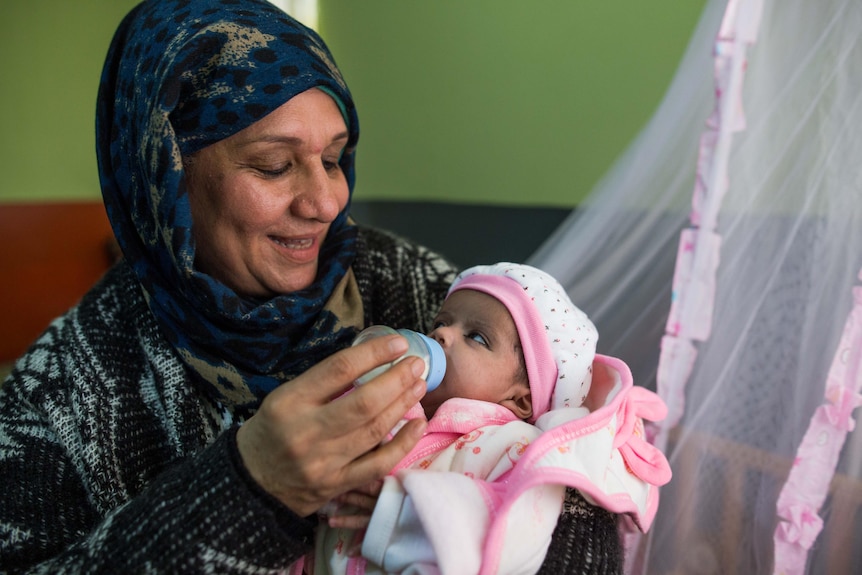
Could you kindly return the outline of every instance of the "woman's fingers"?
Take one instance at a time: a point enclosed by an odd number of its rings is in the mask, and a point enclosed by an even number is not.
[[[407,410],[418,402],[426,392],[426,383],[420,378],[424,370],[424,364],[421,359],[409,357],[362,386],[328,404],[327,409],[332,417],[341,424],[335,427],[345,434],[353,434],[357,432],[365,437],[355,437],[355,439],[375,445],[397,424]]]
[[[404,425],[390,441],[383,442],[408,409],[416,404],[425,392],[425,381],[418,378],[417,373],[421,375],[421,360],[409,358],[400,364],[348,395],[338,399],[326,407],[334,413],[338,413],[336,421],[342,421],[343,434],[328,444],[336,453],[344,456],[344,464],[341,468],[340,482],[343,487],[336,491],[336,495],[361,488],[384,477],[415,445],[422,436],[426,427],[424,419],[411,420]],[[411,384],[406,388],[394,387],[396,395],[392,397],[392,383],[386,379],[395,376],[405,378]],[[420,363],[420,369],[410,369],[409,363],[414,362]],[[364,394],[371,396],[357,402],[353,400]],[[370,405],[377,405],[376,413],[371,413]],[[365,412],[361,418],[356,414]]]
[[[371,341],[340,352],[275,390],[264,400],[259,411],[242,426],[237,435],[237,443],[242,459],[252,476],[262,487],[300,515],[310,515],[334,497],[383,477],[415,444],[424,429],[424,422],[412,422],[399,431],[393,440],[378,448],[381,441],[404,415],[425,394],[425,386],[420,377],[424,367],[418,358],[407,358],[360,388],[333,401],[330,397],[344,392],[356,378],[380,364],[395,360],[407,348],[402,337],[394,336]]]
[[[394,361],[403,355],[408,349],[407,340],[401,336],[393,335],[373,339],[356,346],[341,350],[313,367],[290,383],[300,382],[300,385],[290,386],[292,394],[300,395],[300,401],[305,400],[323,405],[348,390],[356,379],[378,366]],[[280,386],[271,395],[277,396],[289,386]],[[302,385],[302,382],[312,381],[313,385]]]
[[[370,515],[357,515],[329,516],[326,520],[328,527],[336,529],[340,528],[347,529],[353,529],[355,530],[367,528],[370,523]]]
[[[407,422],[396,434],[391,440],[368,452],[356,459],[351,467],[351,478],[358,480],[368,477],[367,481],[385,476],[405,457],[423,435],[427,426],[426,420],[414,419]]]
[[[326,514],[326,520],[329,526],[335,528],[362,529],[368,526],[373,511],[383,484],[382,480],[375,481],[343,494],[337,497],[320,512]]]
[[[383,479],[378,479],[367,484],[360,486],[353,491],[372,498],[376,500],[380,493],[382,489],[383,485]]]

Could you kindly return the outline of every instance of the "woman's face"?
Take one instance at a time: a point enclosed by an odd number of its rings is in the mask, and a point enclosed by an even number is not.
[[[434,330],[428,335],[441,344],[447,359],[447,368],[441,384],[422,399],[422,406],[429,419],[443,402],[454,397],[482,400],[506,406],[523,420],[531,414],[530,394],[522,361],[521,345],[516,326],[507,308],[497,299],[487,294],[469,289],[463,289],[454,292],[447,297],[434,321]]]
[[[320,250],[331,223],[347,204],[349,193],[347,182],[338,162],[348,139],[347,128],[339,109],[331,97],[318,89],[311,89],[296,96],[253,125],[186,158],[185,171],[193,221],[196,268],[224,283],[238,293],[249,296],[268,297],[308,288],[316,277]]]

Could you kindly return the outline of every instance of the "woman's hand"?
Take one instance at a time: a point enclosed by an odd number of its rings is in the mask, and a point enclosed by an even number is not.
[[[377,480],[367,485],[340,495],[327,504],[321,511],[326,515],[325,519],[330,528],[339,528],[361,530],[368,526],[383,484],[383,480]]]
[[[319,511],[328,525],[334,529],[365,529],[371,521],[371,517],[383,486],[383,480],[377,480],[352,491],[340,495],[328,503]]]
[[[321,511],[327,515],[323,518],[330,528],[336,529],[340,528],[354,531],[345,551],[348,557],[356,557],[360,555],[363,540],[381,490],[383,485],[383,480],[377,480],[367,485],[340,495],[326,505]]]
[[[424,367],[421,359],[410,356],[351,393],[338,397],[351,386],[356,378],[377,366],[395,360],[408,349],[404,337],[394,335],[372,340],[336,353],[293,380],[277,388],[265,398],[258,412],[237,431],[237,445],[243,461],[253,478],[267,491],[300,516],[310,515],[338,496],[380,480],[403,458],[421,437],[426,424],[423,420],[410,420],[391,440],[380,446],[382,440],[413,405],[425,395],[426,386],[421,377]]]

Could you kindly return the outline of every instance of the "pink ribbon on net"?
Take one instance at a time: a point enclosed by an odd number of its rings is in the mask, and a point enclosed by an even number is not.
[[[791,574],[804,572],[808,551],[822,528],[822,520],[817,514],[827,495],[847,433],[856,427],[851,412],[862,403],[859,391],[862,386],[862,287],[856,285],[852,290],[854,305],[846,320],[840,341],[827,377],[824,395],[826,402],[816,409],[798,449],[795,460],[776,505],[779,522],[774,534],[775,556],[775,573]]]
[[[846,433],[852,431],[855,427],[855,422],[852,416],[853,410],[862,404],[862,395],[856,393],[852,390],[839,385],[833,385],[827,392],[826,397],[832,403],[822,406],[823,411],[827,419],[832,426],[838,430]]]
[[[786,517],[785,521],[780,523],[778,527],[784,540],[792,543],[796,543],[806,550],[810,549],[820,532],[823,526],[823,522],[817,513],[817,510],[805,505],[791,505],[788,508],[781,510],[781,514]]]
[[[720,207],[729,182],[728,163],[733,134],[746,128],[746,123],[743,111],[742,90],[747,48],[756,42],[762,9],[763,0],[728,0],[721,26],[714,44],[714,63],[715,105],[700,139],[690,221],[694,227],[681,232],[674,275],[671,306],[666,327],[666,338],[677,338],[678,342],[668,339],[663,341],[657,376],[657,387],[661,396],[669,403],[670,415],[651,435],[660,448],[667,444],[669,431],[681,421],[684,408],[684,393],[696,352],[693,341],[708,341],[711,334],[716,284],[716,274],[720,259],[721,237],[716,231]]]

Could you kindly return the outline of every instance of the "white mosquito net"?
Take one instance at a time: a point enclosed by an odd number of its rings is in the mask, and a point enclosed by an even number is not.
[[[636,383],[658,391],[670,407],[669,419],[650,430],[672,465],[675,477],[663,490],[656,520],[648,535],[631,539],[627,567],[631,573],[862,573],[862,432],[852,430],[862,377],[862,110],[862,1],[852,0],[709,0],[671,87],[653,118],[580,207],[527,262],[556,275],[600,329],[599,352],[621,357],[631,366]]]

